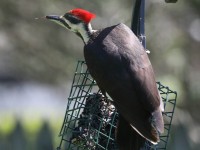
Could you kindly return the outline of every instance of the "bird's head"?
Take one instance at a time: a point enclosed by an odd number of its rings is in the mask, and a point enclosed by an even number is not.
[[[78,8],[71,10],[63,15],[59,16],[60,15],[47,15],[46,18],[47,19],[55,22],[69,30],[75,33],[79,36],[86,42],[87,39],[86,39],[92,31],[91,24],[90,26],[90,22],[94,17],[95,19],[95,14],[92,13],[86,10],[80,9],[81,8]]]

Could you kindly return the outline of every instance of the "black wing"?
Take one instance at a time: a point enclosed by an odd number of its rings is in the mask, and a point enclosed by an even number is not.
[[[100,87],[107,91],[114,101],[116,107],[121,114],[139,134],[148,139],[155,142],[159,139],[157,133],[150,120],[153,114],[158,111],[159,115],[158,114],[159,120],[163,120],[161,119],[159,105],[160,107],[160,97],[157,89],[154,75],[152,67],[147,55],[144,49],[138,39],[127,26],[123,24],[118,25],[114,26],[103,29],[101,32],[97,33],[93,39],[85,46],[84,51],[85,59],[88,66],[89,71]],[[154,125],[156,126],[160,125],[161,129],[164,122],[160,122]]]

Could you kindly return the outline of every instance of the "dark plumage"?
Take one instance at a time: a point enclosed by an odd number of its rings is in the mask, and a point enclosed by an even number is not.
[[[155,143],[159,141],[159,136],[157,131],[162,132],[163,130],[163,121],[161,112],[160,107],[160,96],[158,92],[152,66],[146,53],[143,47],[136,36],[133,33],[126,25],[122,24],[118,24],[104,29],[94,34],[92,34],[88,44],[85,45],[84,50],[84,54],[85,58],[89,71],[93,77],[96,81],[102,91],[106,91],[111,97],[114,101],[114,103],[118,110],[121,115],[122,122],[120,118],[119,124],[120,130],[124,131],[134,129],[144,137],[151,141]],[[124,136],[116,135],[121,139],[127,139],[126,133]],[[127,131],[127,133],[131,133],[132,131]],[[126,125],[122,125],[126,122]],[[121,132],[118,131],[120,135]]]

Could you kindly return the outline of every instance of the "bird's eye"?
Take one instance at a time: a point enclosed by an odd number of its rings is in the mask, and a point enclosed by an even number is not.
[[[78,24],[83,21],[80,20],[80,19],[68,13],[66,13],[63,17],[73,24]]]

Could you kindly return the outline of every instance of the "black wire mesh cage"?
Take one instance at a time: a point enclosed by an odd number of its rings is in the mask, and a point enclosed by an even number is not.
[[[118,118],[118,113],[110,98],[107,98],[102,95],[96,83],[89,73],[86,65],[84,61],[78,61],[72,84],[70,93],[67,104],[67,108],[62,127],[60,133],[61,139],[60,144],[57,150],[118,150],[117,144],[115,140],[115,131]],[[160,82],[156,82],[163,101],[165,110],[164,108],[163,116],[165,123],[165,129],[164,133],[160,135],[160,141],[157,145],[153,145],[147,141],[145,146],[147,150],[162,150],[166,149],[170,131],[173,116],[176,103],[177,93],[164,86]]]

